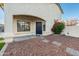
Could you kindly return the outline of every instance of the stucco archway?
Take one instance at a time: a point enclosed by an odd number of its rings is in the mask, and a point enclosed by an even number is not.
[[[43,28],[45,29],[45,20],[39,17],[36,16],[32,16],[32,15],[13,15],[13,31],[16,34],[17,32],[18,34],[24,33],[24,34],[27,34],[27,35],[36,35],[36,31],[37,29],[36,29],[36,24],[37,22],[41,22],[41,31],[43,35]],[[21,31],[20,29],[18,30],[18,25],[17,24],[17,22],[21,20],[21,21],[24,21],[24,22],[29,22],[29,27],[30,28],[29,31]],[[40,28],[39,28],[40,29]],[[18,32],[19,31],[19,32]]]

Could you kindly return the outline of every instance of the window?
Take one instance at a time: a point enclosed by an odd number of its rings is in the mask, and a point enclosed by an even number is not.
[[[43,31],[47,30],[46,29],[46,26],[44,22],[43,27]]]
[[[0,32],[4,32],[4,25],[0,25]]]
[[[17,31],[20,32],[26,31],[30,31],[30,22],[26,22],[25,20],[18,20],[17,23]]]

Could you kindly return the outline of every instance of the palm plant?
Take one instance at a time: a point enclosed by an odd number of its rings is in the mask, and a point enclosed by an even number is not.
[[[3,11],[4,8],[4,4],[2,3],[0,3],[0,7],[1,7]]]

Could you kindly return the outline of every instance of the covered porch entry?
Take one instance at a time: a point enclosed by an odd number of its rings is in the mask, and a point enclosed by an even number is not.
[[[45,26],[46,28],[45,24],[46,26],[45,22],[46,21],[42,19],[42,18],[30,15],[13,15],[13,30],[14,34],[18,36],[21,35],[27,35],[25,36],[32,35],[43,35],[43,34],[45,30]]]

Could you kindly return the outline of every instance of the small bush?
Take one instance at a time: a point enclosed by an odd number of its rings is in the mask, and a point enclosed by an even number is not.
[[[51,29],[53,33],[54,31],[54,34],[61,34],[62,30],[66,27],[65,26],[63,22],[58,22],[54,24],[52,29]]]
[[[0,51],[2,49],[5,43],[4,42],[0,42]],[[5,40],[2,38],[0,38],[0,41]]]
[[[4,40],[1,36],[0,39],[0,40]]]

